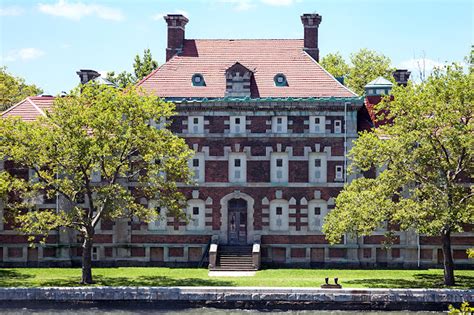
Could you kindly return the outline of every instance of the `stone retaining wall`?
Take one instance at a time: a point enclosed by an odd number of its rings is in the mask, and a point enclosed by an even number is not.
[[[329,289],[307,288],[279,288],[229,287],[52,287],[48,288],[0,288],[0,304],[24,302],[34,303],[51,302],[108,302],[112,301],[123,302],[127,301],[148,302],[160,302],[173,301],[173,303],[191,305],[215,305],[235,307],[277,307],[283,305],[302,306],[306,308],[326,308],[353,309],[443,309],[449,304],[458,304],[464,301],[474,303],[474,290],[436,289]]]

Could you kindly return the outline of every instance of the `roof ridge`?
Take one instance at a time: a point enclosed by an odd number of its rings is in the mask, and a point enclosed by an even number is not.
[[[261,40],[265,40],[274,41],[278,40],[289,41],[302,41],[305,39],[301,38],[293,38],[295,39],[287,38],[254,38],[256,39],[248,38],[225,38],[209,39],[205,39],[195,38],[193,39],[184,39],[187,41],[197,40],[202,41],[244,41]]]
[[[29,96],[27,99],[30,104],[41,114],[44,116],[46,116],[46,113],[35,104]]]

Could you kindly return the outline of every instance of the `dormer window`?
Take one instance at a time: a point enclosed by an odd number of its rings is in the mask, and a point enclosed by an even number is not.
[[[225,97],[250,97],[251,95],[250,87],[251,83],[251,79],[253,72],[238,62],[237,62],[226,70],[225,76],[226,78],[226,88]]]
[[[200,74],[194,74],[192,77],[192,82],[193,86],[205,86],[205,84],[204,77]]]
[[[283,74],[280,73],[275,75],[274,80],[276,86],[288,86],[286,76]]]

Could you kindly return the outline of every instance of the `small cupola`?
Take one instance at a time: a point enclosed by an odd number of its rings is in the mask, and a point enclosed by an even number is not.
[[[237,62],[227,69],[225,73],[226,79],[226,88],[225,97],[251,97],[251,90],[250,88],[253,71],[252,71],[238,62]]]
[[[364,87],[366,96],[372,96],[377,95],[377,96],[390,94],[391,90],[393,86],[393,83],[386,79],[382,77],[379,77],[374,80],[370,82]]]

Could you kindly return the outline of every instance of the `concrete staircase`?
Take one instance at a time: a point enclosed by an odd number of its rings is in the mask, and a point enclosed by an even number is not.
[[[216,266],[210,269],[212,271],[254,271],[258,269],[254,265],[252,255],[252,246],[219,246],[217,254]]]

